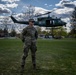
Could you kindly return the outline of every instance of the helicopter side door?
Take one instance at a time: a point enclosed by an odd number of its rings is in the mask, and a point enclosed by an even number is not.
[[[54,26],[53,25],[53,21],[51,20],[46,20],[46,27]]]

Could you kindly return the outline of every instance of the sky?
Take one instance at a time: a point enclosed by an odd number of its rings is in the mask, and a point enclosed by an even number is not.
[[[50,15],[55,15],[57,17],[61,17],[66,23],[67,21],[67,29],[69,25],[70,27],[70,16],[74,9],[75,6],[76,8],[76,0],[0,0],[0,16],[5,15],[11,15],[11,13],[17,13],[17,14],[21,13],[25,10],[28,5],[31,5],[35,7],[35,13],[39,13],[37,12],[41,13],[45,13],[45,11],[50,10],[48,11],[52,10],[56,10]]]
[[[57,8],[57,4],[58,4],[62,1],[63,2],[64,1],[65,2],[66,1],[70,3],[71,2],[73,4],[72,2],[76,1],[76,0],[0,0],[0,7],[0,12],[1,14],[5,12],[6,10],[6,13],[11,12],[15,12],[19,13],[22,12],[24,6],[31,5],[36,7],[40,7],[48,10],[52,10],[53,8]],[[1,10],[5,10],[3,11],[1,11]]]
[[[54,8],[56,3],[57,3],[61,0],[0,0],[0,4],[4,4],[3,5],[7,4],[9,9],[9,7],[14,9],[10,9],[16,12],[21,12],[22,7],[30,4],[31,5],[38,7],[41,7],[45,9],[50,10]]]
[[[54,8],[55,4],[59,2],[59,0],[22,0],[21,2],[26,4],[30,4],[35,6],[40,7],[47,9],[49,9],[49,10],[53,8]]]

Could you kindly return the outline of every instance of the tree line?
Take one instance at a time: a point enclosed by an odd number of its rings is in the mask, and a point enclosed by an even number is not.
[[[14,29],[10,31],[12,32],[7,32],[9,31],[5,28],[3,29],[4,30],[0,29],[0,37],[15,37],[17,34],[15,30]]]

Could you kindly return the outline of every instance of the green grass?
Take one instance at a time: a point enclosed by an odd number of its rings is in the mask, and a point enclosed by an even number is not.
[[[30,52],[29,51],[29,56],[27,57],[25,71],[24,70],[24,75],[76,75],[76,39],[68,39],[52,40],[44,40],[46,39],[42,40],[40,38],[37,42],[37,45],[38,49],[36,54],[37,62],[37,66],[38,70],[36,70],[36,71],[32,69],[32,65]],[[20,39],[0,39],[0,75],[20,75],[20,70],[21,68],[20,69],[22,55],[23,53],[23,44]]]

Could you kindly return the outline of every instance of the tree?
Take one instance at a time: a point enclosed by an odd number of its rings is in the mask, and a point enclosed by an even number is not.
[[[0,29],[0,33],[3,33],[3,31],[4,30]]]
[[[54,36],[55,37],[62,37],[62,36],[66,37],[67,35],[67,31],[66,33],[65,28],[61,27],[56,27],[58,28],[54,28],[53,27],[53,32],[52,31],[51,29],[50,33],[51,31],[51,35],[53,33]]]
[[[17,36],[16,35],[16,33],[15,29],[12,29],[11,33],[9,34],[13,37]]]
[[[4,29],[4,36],[7,37],[8,35],[8,31],[5,27]]]
[[[71,24],[73,29],[76,29],[76,8],[75,6],[73,13],[72,11],[71,20]]]
[[[4,35],[4,33],[2,29],[0,29],[0,37],[3,37]]]
[[[31,19],[29,18],[33,18],[35,9],[35,7],[31,5],[26,5],[28,6],[25,6],[24,10],[25,8],[24,12],[23,10],[24,14],[23,18],[26,20]]]
[[[36,28],[38,32],[38,34],[41,34],[41,27],[37,26]]]
[[[9,33],[8,35],[8,25],[9,17],[5,17],[2,23],[3,23],[4,27],[4,36],[7,37],[8,37]]]
[[[71,20],[71,26],[72,28],[70,34],[72,37],[76,37],[76,8],[75,6],[73,13],[72,11]]]

